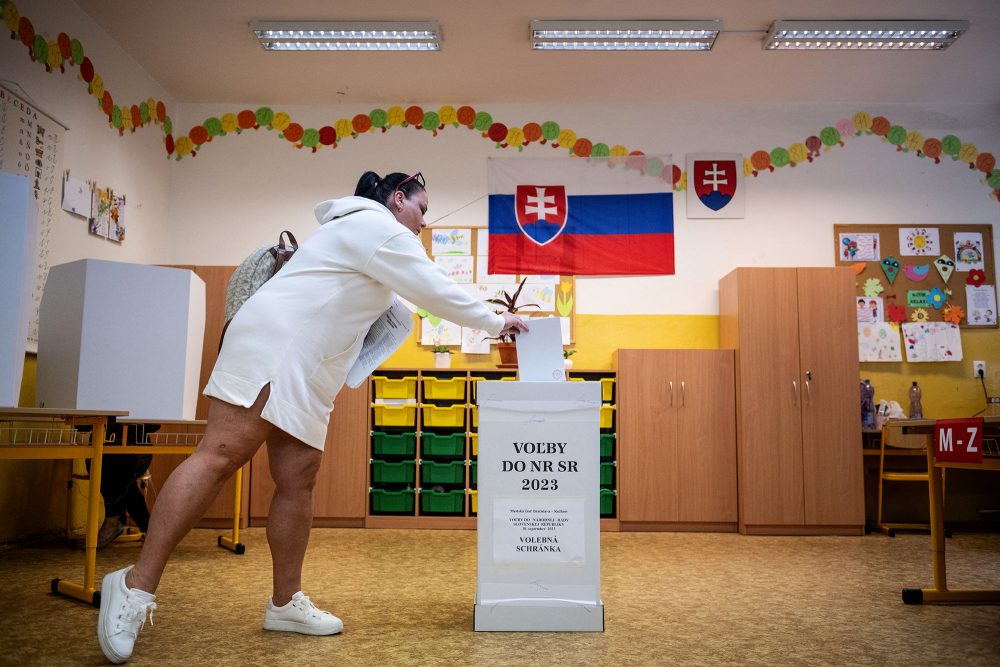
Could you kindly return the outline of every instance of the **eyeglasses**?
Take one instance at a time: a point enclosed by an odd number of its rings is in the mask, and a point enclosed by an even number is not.
[[[426,187],[424,179],[421,172],[416,173],[407,177],[396,186],[395,190],[400,190],[403,186],[412,181],[415,181],[422,188]]]

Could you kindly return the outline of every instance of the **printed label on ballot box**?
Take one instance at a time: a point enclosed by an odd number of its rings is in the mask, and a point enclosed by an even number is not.
[[[981,464],[983,459],[981,444],[982,440],[983,418],[967,418],[961,419],[938,420],[935,424],[935,461],[943,463],[956,463]]]

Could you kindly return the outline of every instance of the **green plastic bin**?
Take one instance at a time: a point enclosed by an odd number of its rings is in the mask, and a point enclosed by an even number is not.
[[[613,449],[615,438],[615,434],[600,434],[600,459],[609,459],[613,458]]]
[[[416,433],[412,432],[395,434],[391,434],[375,430],[372,434],[372,450],[374,455],[381,456],[390,455],[415,456]]]
[[[396,462],[389,462],[381,460],[372,460],[372,481],[378,483],[402,483],[415,484],[415,461],[411,460]]]
[[[421,512],[424,514],[434,514],[436,513],[445,514],[464,513],[464,499],[467,492],[463,489],[459,489],[448,491],[438,491],[426,489],[421,489]]]
[[[465,433],[443,434],[438,434],[426,432],[421,436],[422,448],[422,455],[426,456],[449,457],[455,457],[464,458],[465,446]]]
[[[613,462],[602,462],[600,465],[600,486],[605,487],[612,487],[614,484],[614,471],[615,463]]]
[[[600,489],[600,516],[612,516],[614,512],[614,499],[616,494],[614,490],[610,489]]]
[[[464,484],[464,480],[465,460],[448,462],[421,461],[421,485],[434,484]]]
[[[395,491],[380,489],[370,489],[371,496],[372,512],[379,513],[410,514],[414,513],[415,501],[415,490],[411,489]]]
[[[471,488],[477,488],[477,461],[470,461],[470,472]]]

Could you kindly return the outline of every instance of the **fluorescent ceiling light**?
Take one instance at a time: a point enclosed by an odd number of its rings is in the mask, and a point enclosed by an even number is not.
[[[693,21],[647,20],[619,21],[533,20],[530,27],[532,49],[538,50],[652,51],[707,51],[711,49],[723,23],[716,20]]]
[[[796,50],[938,50],[946,48],[968,29],[969,21],[871,21],[865,20],[818,21],[775,20],[764,38],[763,49]]]
[[[312,51],[325,50],[360,51],[440,51],[441,30],[438,23],[431,21],[420,22],[408,21],[391,22],[385,21],[345,22],[335,21],[252,21],[249,26],[266,51]]]

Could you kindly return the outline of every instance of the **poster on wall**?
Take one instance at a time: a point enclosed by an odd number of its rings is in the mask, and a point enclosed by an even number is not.
[[[839,245],[840,257],[841,261],[860,262],[878,261],[881,259],[879,248],[879,233],[868,233],[848,234],[840,233],[839,238]]]
[[[858,323],[859,362],[897,362],[902,361],[902,349],[900,343],[900,332],[896,325],[886,322]]]
[[[900,227],[899,232],[899,242],[900,254],[904,256],[935,256],[939,254],[940,250],[939,230],[935,228],[915,227]]]
[[[995,289],[994,285],[966,285],[967,307],[968,324],[972,326],[991,326],[997,324],[997,305]]]
[[[975,269],[984,270],[984,248],[982,234],[974,232],[956,232],[954,235],[955,271],[968,272]]]
[[[736,219],[745,217],[745,190],[743,182],[743,155],[736,153],[697,153],[687,155],[687,217],[694,219]]]
[[[959,326],[955,323],[924,321],[922,322],[902,323],[903,342],[906,352],[906,362],[953,362],[962,360],[963,354]]]
[[[0,171],[28,177],[37,205],[37,266],[33,288],[27,347],[28,352],[36,352],[38,340],[38,310],[49,267],[49,254],[54,225],[60,206],[62,162],[62,152],[66,127],[5,86],[0,86]]]

